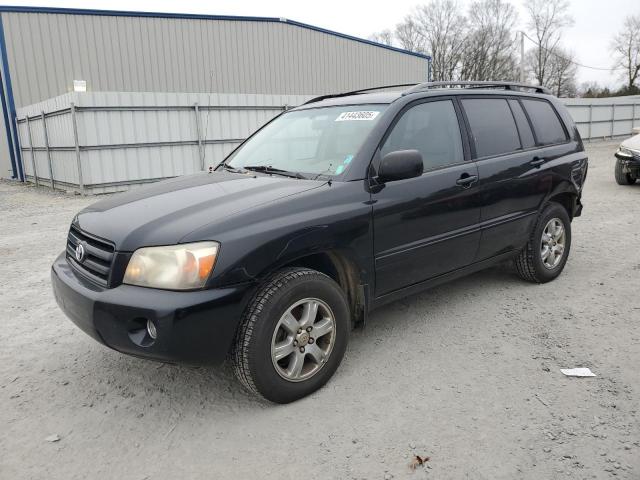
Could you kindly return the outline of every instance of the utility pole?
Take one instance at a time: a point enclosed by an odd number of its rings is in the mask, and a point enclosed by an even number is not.
[[[525,65],[524,44],[524,32],[520,30],[520,82],[523,83],[525,82],[524,63]]]

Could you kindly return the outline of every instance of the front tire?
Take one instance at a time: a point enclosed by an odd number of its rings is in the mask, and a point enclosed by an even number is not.
[[[239,380],[249,391],[275,403],[289,403],[310,394],[324,385],[336,371],[344,355],[347,346],[350,327],[350,313],[344,292],[337,283],[322,273],[304,268],[290,268],[278,272],[269,279],[250,303],[243,317],[232,353],[234,371]]]
[[[636,181],[636,177],[629,173],[624,173],[624,166],[623,162],[617,158],[615,168],[615,177],[617,184],[622,185],[633,185]]]
[[[515,261],[516,269],[522,279],[535,283],[546,283],[560,275],[567,261],[571,244],[571,223],[566,208],[556,203],[550,203],[543,210],[539,217],[527,244]]]

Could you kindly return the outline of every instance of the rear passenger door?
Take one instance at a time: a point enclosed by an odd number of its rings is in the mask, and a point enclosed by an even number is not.
[[[539,206],[551,189],[551,181],[545,168],[546,154],[539,144],[521,100],[517,97],[465,97],[461,101],[471,135],[472,153],[478,164],[480,183],[482,233],[476,261],[482,260],[520,248],[525,244],[535,221]]]

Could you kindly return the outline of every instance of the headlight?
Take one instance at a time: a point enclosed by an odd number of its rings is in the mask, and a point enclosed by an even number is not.
[[[624,157],[632,158],[633,156],[636,152],[625,147],[620,146],[617,152],[618,155]]]
[[[207,280],[215,264],[219,247],[218,242],[199,242],[195,243],[156,247],[147,247],[136,250],[129,261],[124,277],[123,282],[127,284],[163,289],[180,290],[202,288]]]

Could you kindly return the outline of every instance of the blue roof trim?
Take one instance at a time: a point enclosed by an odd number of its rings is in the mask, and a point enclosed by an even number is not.
[[[87,9],[47,7],[5,6],[0,6],[0,12],[17,13],[39,13],[81,15],[118,16],[164,18],[208,20],[247,21],[261,22],[284,23],[302,28],[308,29],[346,39],[425,59],[430,61],[431,57],[427,55],[353,36],[292,20],[273,17],[242,16],[192,14],[128,11]]]

